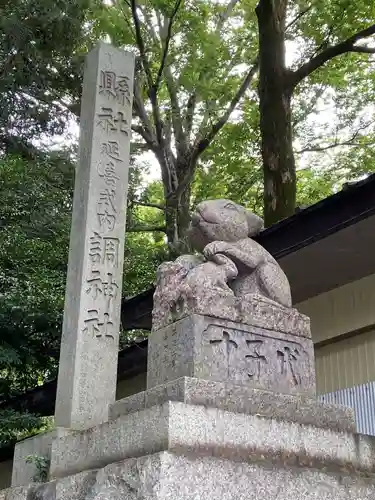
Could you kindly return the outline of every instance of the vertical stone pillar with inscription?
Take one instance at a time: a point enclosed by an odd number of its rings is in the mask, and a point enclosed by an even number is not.
[[[76,173],[68,271],[55,414],[56,426],[74,429],[88,428],[108,420],[108,405],[115,400],[124,248],[132,108],[134,61],[133,55],[101,42],[87,57],[85,70],[81,112],[80,147],[80,157]]]

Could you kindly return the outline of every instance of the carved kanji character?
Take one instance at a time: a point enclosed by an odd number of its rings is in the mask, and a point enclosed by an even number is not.
[[[288,346],[284,346],[282,350],[277,350],[277,355],[280,362],[280,370],[282,375],[286,375],[291,374],[293,381],[295,385],[300,385],[301,381],[301,375],[299,363],[300,351],[296,348],[291,348]]]
[[[125,76],[119,76],[116,83],[116,94],[117,92],[118,101],[124,106],[125,102],[129,105],[130,105],[131,99],[129,84],[129,78]]]
[[[104,154],[114,160],[121,162],[124,161],[120,158],[119,145],[117,141],[108,141],[101,144],[101,153]]]
[[[101,71],[100,74],[100,78],[99,93],[102,94],[108,94],[115,97],[117,96],[116,89],[116,75],[114,72],[110,71]]]
[[[117,238],[111,238],[107,237],[105,238],[104,239],[104,249],[103,262],[106,263],[112,264],[113,268],[118,266],[118,257],[119,239]]]
[[[99,223],[101,227],[106,227],[109,231],[113,230],[116,220],[116,211],[114,202],[115,194],[116,194],[114,189],[105,189],[99,193],[99,200],[97,206],[97,214],[99,219]]]
[[[258,380],[260,379],[262,366],[263,364],[267,363],[267,359],[265,355],[260,354],[259,350],[263,344],[263,340],[246,340],[247,347],[250,349],[250,354],[245,355],[245,358],[251,360],[253,365],[255,365],[255,368],[251,370],[248,374],[249,377]]]
[[[94,309],[90,309],[92,310],[88,310],[88,317],[85,321],[84,319],[85,326],[82,331],[84,333],[90,333],[94,336],[99,337],[101,336],[101,333],[99,325],[99,321],[98,310]]]
[[[92,271],[92,277],[89,279],[87,279],[88,287],[86,290],[86,293],[91,294],[94,299],[95,300],[96,300],[99,294],[103,292],[102,281],[99,270],[96,270]]]
[[[111,131],[117,131],[117,126],[113,112],[113,109],[108,107],[102,107],[101,112],[102,113],[98,113],[97,117],[98,119],[97,123],[107,134]]]
[[[116,183],[116,180],[119,180],[119,178],[116,174],[116,168],[115,164],[111,160],[110,162],[103,165],[99,162],[98,169],[98,173],[100,177],[104,178],[104,180],[105,184],[110,186],[115,187]]]
[[[213,345],[218,345],[223,344],[226,357],[226,363],[227,373],[228,379],[230,374],[231,358],[231,353],[232,349],[237,349],[238,345],[235,341],[230,338],[230,334],[226,331],[223,331],[222,337],[223,338],[210,340],[210,344]]]
[[[89,250],[89,254],[90,258],[93,263],[100,263],[102,258],[102,237],[96,232],[94,232],[92,237],[91,235],[90,239]]]

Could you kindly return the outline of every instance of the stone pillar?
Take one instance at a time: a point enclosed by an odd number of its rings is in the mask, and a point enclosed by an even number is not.
[[[85,69],[81,111],[79,162],[76,171],[68,269],[55,413],[56,430],[17,443],[14,456],[12,480],[12,486],[21,486],[30,483],[38,472],[34,461],[28,462],[27,457],[33,454],[49,463],[56,441],[73,430],[89,428],[107,421],[109,416],[109,406],[115,401],[124,249],[133,92],[134,55],[115,48],[105,43],[100,43],[87,56]]]
[[[55,414],[56,426],[74,429],[88,428],[108,420],[108,405],[115,401],[122,281],[131,128],[133,85],[134,55],[101,42],[87,57],[85,69],[81,113],[79,161],[76,172],[67,282]]]

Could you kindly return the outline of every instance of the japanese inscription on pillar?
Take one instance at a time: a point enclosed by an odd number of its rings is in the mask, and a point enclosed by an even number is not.
[[[114,339],[118,332],[118,322],[112,320],[116,310],[115,303],[121,298],[120,277],[122,271],[119,267],[120,238],[116,230],[119,224],[118,217],[120,211],[125,209],[122,195],[125,188],[121,180],[127,167],[122,146],[124,139],[130,137],[131,105],[131,82],[127,76],[111,70],[103,68],[99,73],[99,80],[97,87],[99,105],[94,124],[102,138],[100,142],[99,158],[96,165],[94,183],[99,186],[96,197],[96,220],[92,221],[92,230],[87,243],[89,250],[89,269],[86,279],[86,292],[92,301],[87,309],[81,333],[99,338],[109,338]],[[121,223],[119,231],[124,231]]]
[[[76,171],[68,270],[55,416],[57,426],[73,428],[86,428],[108,420],[108,405],[115,400],[119,330],[120,324],[122,280],[130,144],[131,130],[134,60],[134,55],[101,42],[88,55],[86,61],[81,110],[79,162]]]

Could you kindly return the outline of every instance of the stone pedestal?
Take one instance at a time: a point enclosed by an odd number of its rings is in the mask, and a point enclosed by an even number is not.
[[[108,410],[109,420],[91,428],[55,434],[51,447],[50,482],[11,489],[0,494],[0,500],[140,500],[182,500],[216,498],[229,500],[375,500],[375,438],[356,434],[353,409],[317,402],[314,397],[315,385],[313,350],[307,319],[296,311],[277,308],[274,314],[252,316],[246,324],[199,314],[193,314],[152,332],[149,343],[148,390],[110,404]],[[265,306],[271,312],[273,306],[253,303],[259,314]]]
[[[49,483],[8,490],[0,495],[1,500],[28,500],[32,498],[75,500],[189,499],[218,498],[228,500],[291,500],[373,500],[375,496],[375,438],[353,434],[353,415],[351,410],[318,404],[308,397],[276,395],[272,401],[272,393],[227,384],[187,379],[183,379],[170,385],[146,391],[143,410],[131,408],[119,402],[112,406],[112,420],[90,429],[63,436],[55,440],[51,468],[52,479]]]
[[[278,316],[274,315],[272,308],[268,303],[265,307],[269,314],[256,318],[249,324],[235,322],[225,319],[193,314],[151,333],[149,340],[147,387],[151,388],[184,376],[216,381],[226,381],[245,386],[294,394],[315,395],[315,374],[313,345],[307,318],[296,311],[285,310],[284,316],[277,310]]]
[[[249,461],[236,461],[208,456],[179,455],[171,452],[161,452],[152,455],[129,459],[109,465],[101,469],[82,473],[42,485],[36,485],[0,492],[0,500],[19,500],[38,499],[53,500],[57,498],[73,500],[137,500],[141,499],[154,500],[189,500],[214,498],[224,500],[373,500],[375,489],[373,478],[342,474],[339,470],[334,473],[313,468],[302,469],[269,463],[257,463]]]
[[[136,500],[142,499],[157,500],[178,500],[207,499],[211,498],[223,500],[356,500],[374,500],[374,485],[372,481],[364,479],[357,481],[351,477],[344,478],[339,474],[330,474],[324,471],[305,469],[302,474],[298,469],[266,464],[239,462],[207,456],[194,457],[190,455],[177,455],[166,451],[145,457],[131,459],[105,467],[97,472],[95,478],[90,478],[92,483],[86,490],[86,496],[76,496],[75,498],[113,499]],[[58,484],[57,488],[65,493],[65,498],[73,498],[69,494],[72,489],[69,484]]]

